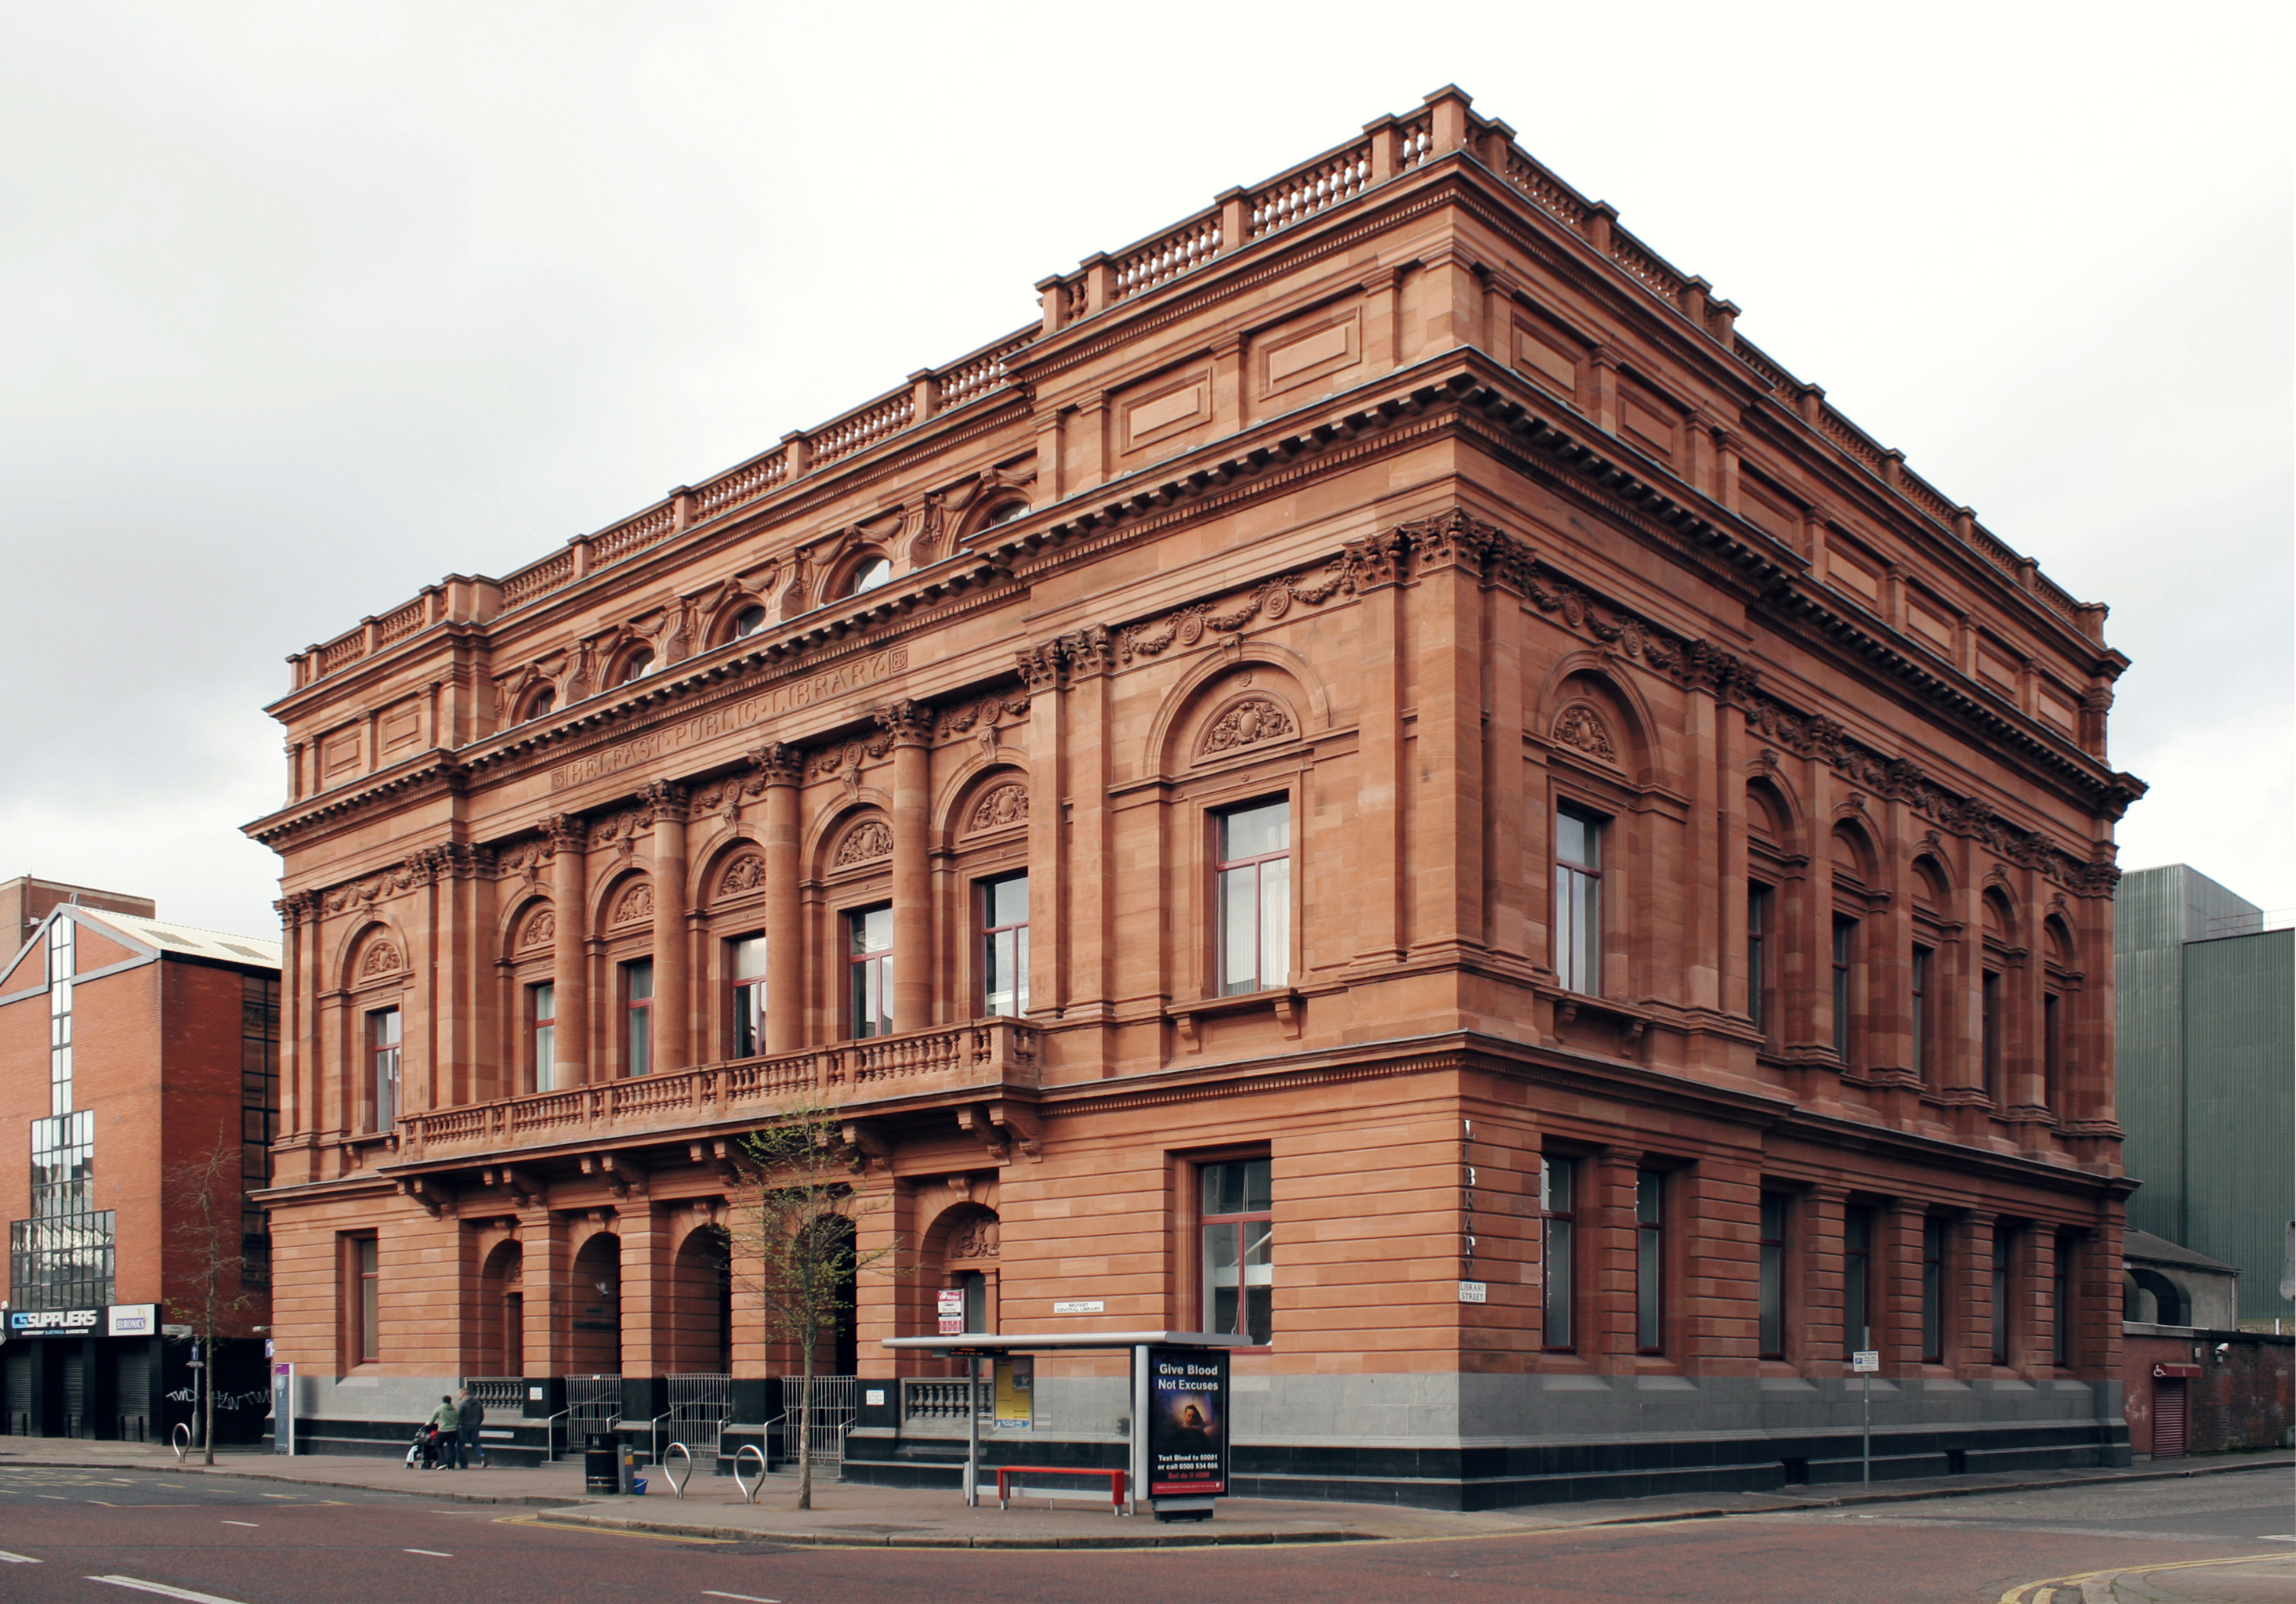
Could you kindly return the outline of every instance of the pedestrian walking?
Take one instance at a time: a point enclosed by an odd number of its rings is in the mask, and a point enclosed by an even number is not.
[[[460,1391],[460,1401],[457,1406],[458,1435],[457,1451],[460,1466],[463,1468],[483,1468],[486,1462],[481,1437],[481,1427],[485,1412],[484,1404],[472,1396],[469,1389],[465,1387]]]
[[[433,1412],[430,1422],[437,1431],[439,1448],[439,1469],[463,1469],[460,1460],[460,1420],[456,1406],[450,1395],[442,1395],[440,1406]]]

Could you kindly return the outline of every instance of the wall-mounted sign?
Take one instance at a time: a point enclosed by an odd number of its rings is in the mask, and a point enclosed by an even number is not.
[[[1148,1493],[1152,1498],[1218,1495],[1226,1491],[1229,1354],[1222,1349],[1152,1347],[1148,1349]]]
[[[1458,1302],[1464,1304],[1484,1304],[1487,1300],[1487,1284],[1480,1281],[1458,1281]]]
[[[86,1336],[97,1334],[102,1326],[104,1311],[100,1308],[36,1311],[11,1311],[8,1314],[8,1330],[11,1337]]]
[[[135,1305],[112,1305],[108,1311],[107,1334],[115,1337],[146,1336],[157,1334],[159,1330],[158,1309],[155,1304]]]
[[[1053,1312],[1057,1315],[1076,1315],[1101,1313],[1105,1312],[1105,1302],[1102,1298],[1086,1299],[1056,1300],[1053,1305]]]
[[[1879,1350],[1854,1350],[1851,1356],[1851,1374],[1877,1373],[1881,1371],[1881,1354]]]
[[[940,1289],[937,1295],[938,1334],[946,1336],[962,1334],[964,1329],[964,1305],[965,1295],[964,1288]]]

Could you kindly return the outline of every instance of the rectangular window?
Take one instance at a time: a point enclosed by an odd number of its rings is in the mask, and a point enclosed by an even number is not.
[[[113,1297],[115,1215],[95,1209],[93,1182],[94,1112],[84,1110],[31,1120],[30,1218],[12,1222],[9,1301],[20,1311],[76,1308],[109,1304]]]
[[[1930,988],[1932,949],[1916,945],[1912,950],[1910,1012],[1912,1067],[1925,1084],[1931,1081],[1930,1046],[1931,1036],[1930,1016]]]
[[[890,904],[847,914],[850,1035],[858,1039],[892,1033],[891,1001],[893,987],[893,915]]]
[[[1541,1161],[1539,1208],[1543,1216],[1542,1244],[1543,1281],[1543,1345],[1549,1349],[1567,1350],[1574,1346],[1573,1322],[1575,1160],[1544,1158]]]
[[[2051,1310],[2054,1363],[2069,1367],[2072,1362],[2073,1315],[2071,1260],[2077,1246],[2077,1238],[2061,1232],[2055,1237],[2053,1263]]]
[[[242,1185],[249,1192],[267,1186],[271,1178],[270,1145],[278,1134],[279,1099],[278,1090],[279,981],[273,976],[242,974],[241,1066],[242,1073]],[[269,1239],[266,1216],[259,1207],[242,1205],[241,1248],[244,1284],[266,1285],[269,1276]]]
[[[727,943],[727,970],[731,995],[729,1056],[736,1060],[761,1056],[766,1052],[767,967],[767,945],[764,937],[748,937]]]
[[[1852,1048],[1852,969],[1859,921],[1838,913],[1833,920],[1832,967],[1833,1045],[1844,1068],[1849,1066]]]
[[[1784,1261],[1786,1237],[1787,1197],[1778,1193],[1764,1193],[1760,1199],[1759,1238],[1759,1357],[1783,1360],[1785,1356]]]
[[[540,1093],[554,1089],[554,984],[543,982],[528,987],[534,1091]]]
[[[1021,874],[980,882],[978,888],[980,936],[981,1010],[985,1016],[1019,1018],[1029,1009],[1029,920],[1028,876]]]
[[[2014,1234],[1997,1227],[1994,1238],[1991,1286],[1991,1363],[2005,1366],[2011,1363],[2011,1269]]]
[[[367,1015],[371,1077],[373,1102],[373,1130],[380,1132],[392,1129],[401,1107],[401,1012],[397,1008],[377,1011]]]
[[[1272,1336],[1272,1162],[1258,1159],[1201,1166],[1201,1253],[1206,1330],[1213,1333],[1247,1335],[1253,1346],[1268,1346]]]
[[[2062,1000],[2059,993],[2046,993],[2044,998],[2043,1036],[2046,1107],[2055,1112],[2062,1112]]]
[[[375,1237],[352,1238],[354,1334],[357,1363],[377,1362],[381,1357],[379,1278],[379,1242]]]
[[[1852,1207],[1845,1209],[1843,1237],[1843,1332],[1845,1358],[1871,1347],[1871,1254],[1874,1223],[1873,1211],[1868,1207]]]
[[[1589,995],[1599,994],[1601,980],[1603,821],[1569,807],[1558,810],[1555,829],[1555,877],[1554,960],[1558,982],[1565,990]]]
[[[1638,1172],[1636,1199],[1636,1323],[1638,1353],[1657,1354],[1663,1351],[1663,1232],[1662,1208],[1664,1176],[1658,1172]]]
[[[1218,908],[1219,991],[1222,995],[1243,994],[1287,986],[1291,949],[1289,798],[1218,815],[1218,822],[1217,898]]]
[[[1768,1035],[1767,966],[1767,939],[1771,920],[1772,891],[1767,886],[1753,885],[1749,888],[1747,907],[1747,1013],[1752,1027],[1765,1036]]]
[[[1926,1363],[1944,1363],[1946,1322],[1945,1306],[1946,1282],[1945,1221],[1933,1216],[1923,1218],[1922,1232],[1922,1258],[1921,1275],[1923,1357]]]
[[[72,983],[76,974],[76,925],[70,918],[60,915],[52,920],[47,934],[46,959],[51,1023],[50,1053],[51,1116],[60,1116],[70,1112],[73,1103]]]
[[[1987,970],[1982,973],[1980,989],[1981,1030],[1981,1065],[1985,1093],[1998,1102],[2002,1091],[2001,1073],[2003,1052],[2001,1004],[2002,980],[1998,971]]]
[[[654,966],[650,959],[623,964],[623,994],[626,1020],[626,1073],[632,1077],[646,1076],[652,1068],[652,1029]]]

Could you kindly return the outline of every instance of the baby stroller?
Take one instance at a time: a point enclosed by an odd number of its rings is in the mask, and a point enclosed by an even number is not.
[[[427,1421],[418,1427],[406,1452],[405,1464],[406,1468],[425,1470],[438,1469],[439,1452],[439,1435],[437,1427]]]

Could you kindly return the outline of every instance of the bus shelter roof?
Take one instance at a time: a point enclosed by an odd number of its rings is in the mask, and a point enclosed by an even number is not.
[[[1145,1346],[1190,1346],[1234,1348],[1251,1345],[1248,1335],[1162,1331],[1044,1332],[1024,1336],[975,1333],[881,1339],[883,1348],[897,1350],[969,1350],[975,1353],[1026,1352],[1052,1348],[1083,1349],[1118,1349]]]

